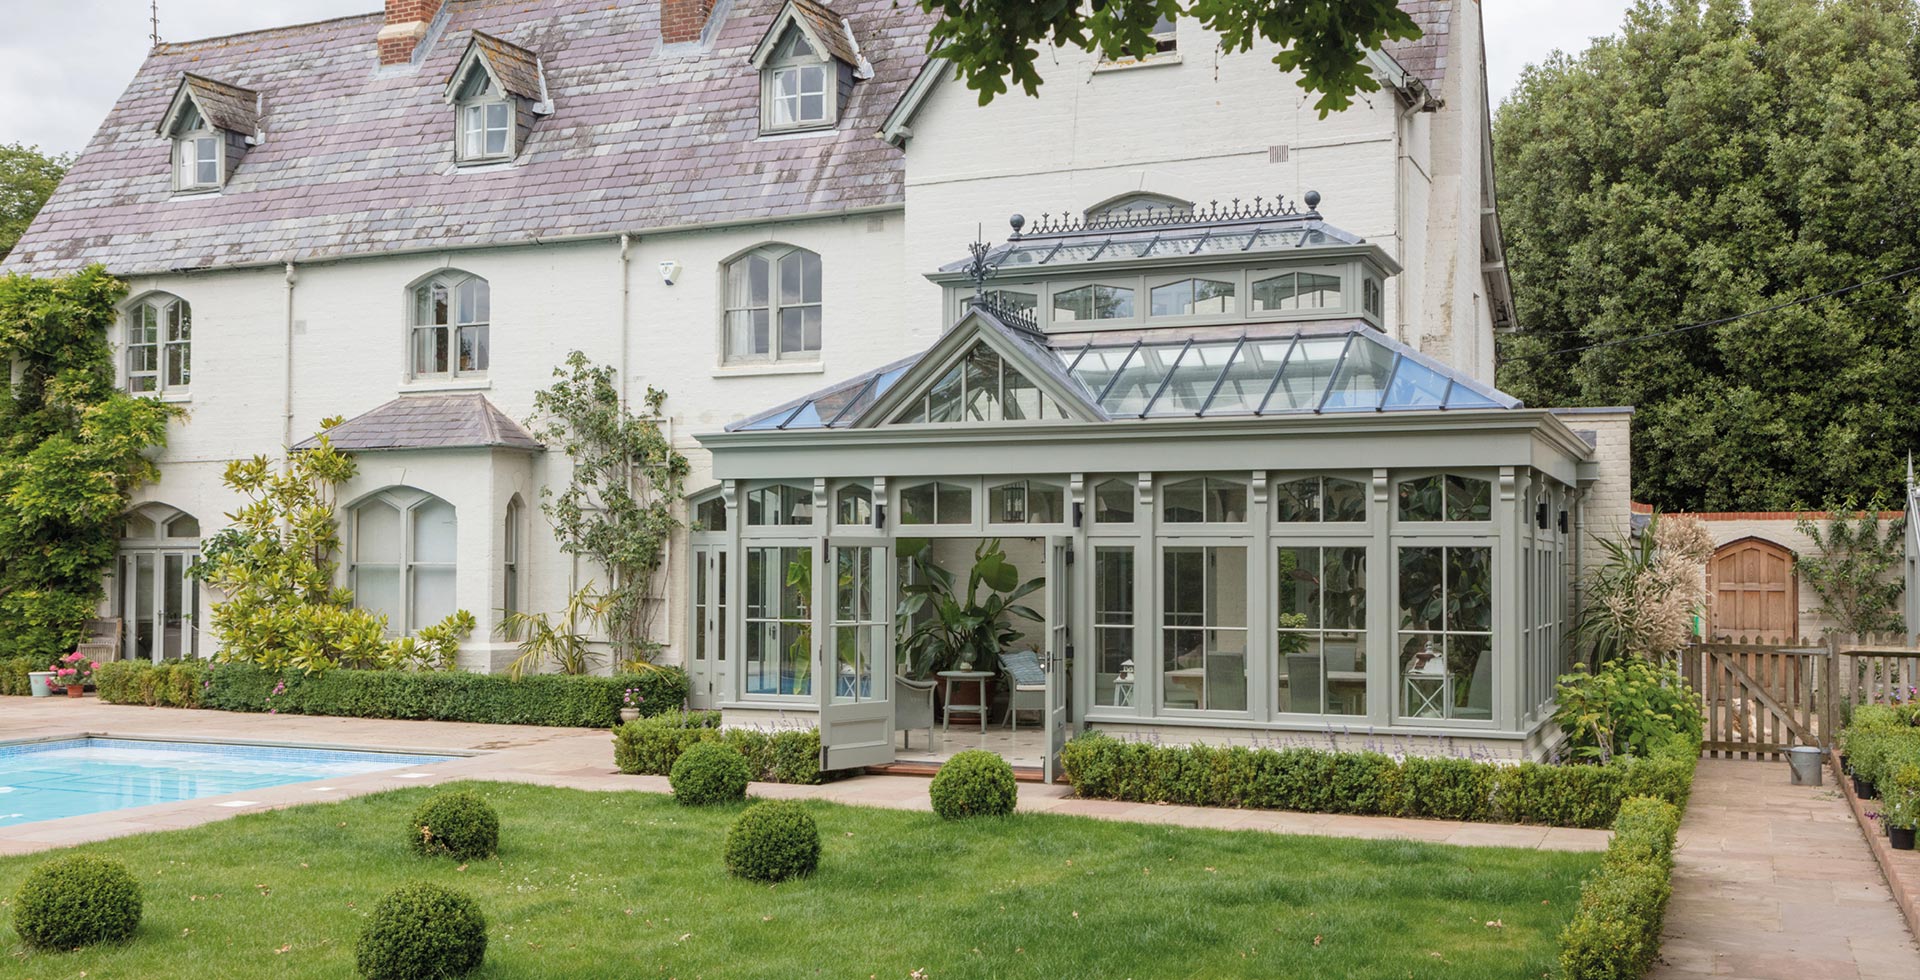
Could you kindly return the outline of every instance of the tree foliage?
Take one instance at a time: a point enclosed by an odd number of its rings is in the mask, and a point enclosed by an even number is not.
[[[1389,39],[1414,39],[1421,33],[1395,0],[1096,0],[1091,5],[1079,0],[917,0],[922,10],[941,15],[927,43],[930,53],[948,60],[984,106],[1016,82],[1030,97],[1043,82],[1036,64],[1041,43],[1097,51],[1110,58],[1143,57],[1155,51],[1151,31],[1161,18],[1191,18],[1218,35],[1221,49],[1243,53],[1261,39],[1281,46],[1272,61],[1282,71],[1299,71],[1301,88],[1321,95],[1315,105],[1322,115],[1347,108],[1356,92],[1377,92],[1381,86],[1364,61],[1365,51]]]
[[[646,666],[659,646],[650,626],[659,604],[656,594],[669,540],[680,524],[673,512],[689,468],[688,460],[673,448],[660,424],[666,392],[649,387],[645,396],[646,416],[635,416],[623,402],[613,367],[594,365],[581,351],[573,351],[554,372],[555,384],[534,395],[535,412],[529,426],[535,436],[569,456],[573,469],[569,485],[557,494],[550,487],[542,487],[542,508],[566,553],[587,558],[606,570],[612,580],[597,600],[620,666],[631,668]]]
[[[357,473],[354,458],[335,449],[323,430],[314,449],[298,452],[278,465],[261,455],[229,463],[222,482],[249,502],[228,516],[231,526],[207,542],[195,573],[224,596],[212,605],[211,622],[221,641],[220,660],[313,674],[339,667],[451,669],[460,642],[475,626],[474,617],[464,609],[397,641],[387,638],[387,617],[353,605],[351,591],[337,584],[337,559],[341,544],[336,519],[336,488]],[[340,419],[328,419],[322,428],[338,426]]]
[[[132,397],[117,388],[107,333],[127,288],[96,265],[67,277],[40,279],[15,275],[0,279],[0,365],[11,363],[17,381],[0,396],[0,621],[7,623],[0,653],[48,658],[69,652],[82,639],[103,595],[103,579],[114,557],[131,490],[160,476],[147,452],[165,444],[168,422],[178,411],[154,399]]]
[[[1528,69],[1494,125],[1502,220],[1523,333],[1502,339],[1501,387],[1535,404],[1634,405],[1635,498],[1672,510],[1785,510],[1799,502],[1899,488],[1901,460],[1920,435],[1920,277],[1911,277],[1724,324],[1657,336],[1662,330],[1739,314],[1920,266],[1920,56],[1914,0],[1752,0],[1644,0],[1628,13],[1622,34]]]
[[[1796,516],[1796,529],[1813,541],[1819,553],[1798,557],[1794,567],[1800,581],[1812,589],[1821,601],[1820,613],[1834,621],[1838,632],[1857,636],[1872,632],[1902,632],[1905,628],[1899,605],[1904,585],[1898,568],[1904,557],[1905,517],[1882,524],[1878,516],[1885,508],[1885,499],[1876,495],[1860,510],[1856,498],[1847,498],[1828,508],[1831,518],[1823,523],[1807,512]]]
[[[58,185],[71,161],[68,155],[46,156],[37,147],[15,144],[0,144],[0,260],[4,260]]]

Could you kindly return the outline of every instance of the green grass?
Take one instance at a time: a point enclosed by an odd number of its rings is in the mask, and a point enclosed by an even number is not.
[[[821,869],[810,879],[769,887],[728,878],[719,859],[724,831],[740,808],[690,809],[651,793],[595,793],[512,784],[468,783],[500,810],[501,856],[468,865],[414,857],[405,846],[406,817],[432,789],[412,789],[231,819],[194,829],[106,841],[81,850],[125,861],[145,887],[145,919],[131,944],[53,955],[23,950],[8,915],[0,939],[0,977],[39,980],[141,978],[352,978],[352,946],[367,913],[385,892],[412,877],[470,890],[489,920],[486,978],[906,978],[917,968],[931,978],[1152,978],[1282,976],[1290,978],[1537,978],[1553,970],[1557,933],[1574,909],[1580,878],[1597,864],[1598,855],[1184,829],[1041,815],[947,823],[927,814],[809,803],[825,844]],[[0,859],[0,900],[9,899],[41,854]]]

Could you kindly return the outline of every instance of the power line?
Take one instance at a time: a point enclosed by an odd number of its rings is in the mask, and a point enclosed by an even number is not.
[[[1853,292],[1869,286],[1900,279],[1920,272],[1920,266],[1914,266],[1900,271],[1815,294],[1794,299],[1720,318],[1677,326],[1646,334],[1549,351],[1509,357],[1504,361],[1525,361],[1643,342],[1687,332],[1709,328]]]

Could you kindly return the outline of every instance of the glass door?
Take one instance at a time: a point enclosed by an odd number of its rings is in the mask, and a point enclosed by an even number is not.
[[[823,660],[825,669],[816,671],[815,693],[820,700],[821,768],[831,770],[886,764],[894,760],[891,632],[892,602],[888,548],[864,544],[831,544],[826,550],[829,578],[826,641],[816,645],[816,664]]]
[[[1074,587],[1072,579],[1074,556],[1071,539],[1063,537],[1049,539],[1047,566],[1047,587],[1044,613],[1047,621],[1046,649],[1042,664],[1046,680],[1044,728],[1045,732],[1044,781],[1051,785],[1060,773],[1059,757],[1069,733],[1071,721],[1068,694],[1071,686],[1067,666],[1073,659],[1072,624]]]
[[[727,591],[728,556],[726,547],[718,545],[695,545],[691,550],[692,577],[691,606],[689,612],[690,656],[688,660],[690,688],[689,698],[693,708],[712,708],[718,704],[726,658]]]
[[[199,584],[187,574],[198,557],[194,552],[141,550],[121,553],[120,564],[120,607],[126,633],[127,657],[156,663],[197,656],[197,631],[195,623]]]

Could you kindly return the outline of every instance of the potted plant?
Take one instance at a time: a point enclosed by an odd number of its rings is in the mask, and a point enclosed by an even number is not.
[[[1873,800],[1878,798],[1876,783],[1881,768],[1891,747],[1883,734],[1872,729],[1852,732],[1847,742],[1849,772],[1856,796],[1863,800]]]
[[[1920,765],[1910,764],[1902,765],[1884,790],[1881,805],[1881,816],[1892,847],[1896,849],[1913,850],[1915,846],[1915,828],[1920,822]]]
[[[643,694],[638,688],[628,688],[623,692],[622,705],[619,711],[619,717],[622,723],[632,722],[640,718],[640,705],[646,700]]]
[[[47,697],[51,695],[51,687],[56,684],[57,671],[56,667],[40,671],[30,671],[28,675],[30,684],[30,692],[32,697]]]
[[[98,662],[89,660],[85,655],[77,650],[61,658],[52,666],[58,681],[65,689],[68,696],[76,698],[83,696],[86,683],[91,679],[93,672],[99,666]]]
[[[898,650],[916,677],[929,677],[947,669],[998,669],[998,655],[1022,633],[1010,624],[1014,616],[1040,623],[1044,617],[1019,601],[1041,587],[1045,580],[1037,578],[1023,582],[997,538],[979,543],[962,589],[955,573],[934,562],[930,539],[903,539],[898,543],[899,555],[909,562],[910,574],[900,587],[901,599],[897,610]],[[982,691],[982,702],[990,701],[991,689]]]

